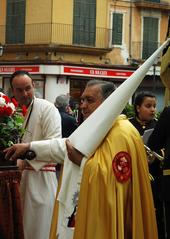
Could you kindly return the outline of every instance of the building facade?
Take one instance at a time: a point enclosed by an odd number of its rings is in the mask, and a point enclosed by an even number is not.
[[[101,79],[112,81],[118,86],[127,78],[165,41],[167,32],[170,7],[169,0],[65,0],[0,0],[0,41],[3,47],[4,52],[0,59],[0,88],[10,95],[9,78],[12,72],[18,69],[28,70],[33,76],[35,82],[37,95],[50,101],[54,102],[56,96],[60,94],[69,94],[73,100],[78,101],[81,94],[87,81],[92,78]],[[160,103],[157,108],[162,108],[163,87],[160,80],[160,62],[158,61],[149,71],[138,90],[145,89],[152,91],[156,94]]]

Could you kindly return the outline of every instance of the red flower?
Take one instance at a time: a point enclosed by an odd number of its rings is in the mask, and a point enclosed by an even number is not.
[[[25,116],[27,112],[27,108],[24,104],[22,107],[22,112],[23,116]]]
[[[11,116],[13,112],[12,111],[11,107],[7,106],[6,108],[5,106],[5,115],[7,116]]]
[[[11,99],[11,100],[15,107],[17,108],[18,107],[18,103],[14,97]]]
[[[11,102],[9,101],[11,101],[9,97],[5,95],[3,95],[2,98],[4,98],[7,104]]]
[[[2,107],[0,107],[0,117],[4,116],[4,108]]]
[[[10,98],[4,94],[0,92],[0,147],[5,148],[10,146],[14,143],[17,143],[24,131],[23,130],[22,125],[24,121],[24,118],[22,114],[21,116],[21,108],[19,109],[17,108],[18,104],[16,100],[14,99],[10,100]],[[26,111],[26,106],[25,109],[23,110],[24,114]]]

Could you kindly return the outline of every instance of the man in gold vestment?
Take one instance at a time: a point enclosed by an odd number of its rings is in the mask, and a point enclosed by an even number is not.
[[[75,226],[74,239],[109,239],[113,238],[118,239],[157,239],[157,231],[151,189],[149,179],[149,175],[144,147],[137,131],[126,118],[124,115],[119,116],[114,125],[105,138],[103,142],[92,157],[87,162],[84,169],[81,185],[77,212],[75,222]]]
[[[142,139],[137,131],[124,115],[120,115],[107,135],[92,157],[88,159],[85,165],[82,178],[78,203],[77,208],[77,212],[75,216],[75,229],[73,238],[76,239],[147,239],[157,239],[157,231],[154,207],[149,177],[148,166]],[[88,85],[82,95],[81,107],[84,118],[87,118],[99,105],[99,99],[103,99],[102,94],[101,85],[96,83],[95,85]],[[68,149],[68,156],[73,162],[80,165],[82,157],[82,155],[75,151],[67,141]]]

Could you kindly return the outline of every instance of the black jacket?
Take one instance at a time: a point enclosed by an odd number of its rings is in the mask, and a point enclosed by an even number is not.
[[[143,135],[145,130],[152,129],[154,129],[158,121],[155,119],[152,120],[148,122],[144,125],[143,125],[138,121],[136,117],[129,119],[132,124],[133,124],[140,134],[142,137]],[[160,166],[160,162],[157,158],[153,163],[149,165],[149,170],[151,174],[155,179],[159,177],[162,173],[161,164]],[[148,143],[147,144],[148,146]]]
[[[129,121],[133,124],[140,134],[141,136],[143,135],[145,130],[151,129],[154,128],[157,122],[157,121],[158,120],[154,119],[146,123],[146,125],[144,125],[140,124],[140,123],[137,119],[136,117],[132,117],[134,118],[130,118]]]
[[[148,145],[153,151],[157,151],[164,148],[165,150],[165,156],[164,165],[164,169],[170,169],[170,107],[165,107],[163,111],[160,116],[155,128],[148,141]]]
[[[59,108],[59,111],[61,116],[62,132],[62,137],[65,138],[69,137],[71,134],[78,126],[75,118],[67,113],[63,111],[62,112]]]

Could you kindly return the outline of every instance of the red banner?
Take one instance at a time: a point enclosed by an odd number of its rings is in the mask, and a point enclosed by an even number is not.
[[[64,66],[63,69],[63,74],[68,75],[81,75],[88,76],[101,77],[105,77],[122,78],[127,78],[132,75],[132,74],[134,71],[119,70],[115,69],[106,69],[92,68],[78,67]]]
[[[40,67],[38,66],[0,66],[0,73],[7,73],[5,74],[9,73],[10,74],[18,70],[28,71],[30,73],[39,73],[40,71]]]

